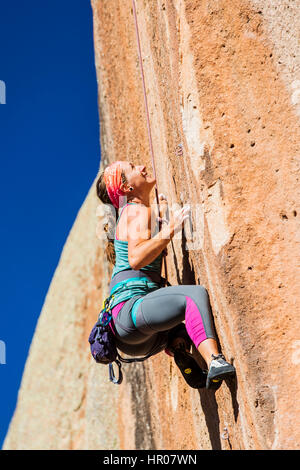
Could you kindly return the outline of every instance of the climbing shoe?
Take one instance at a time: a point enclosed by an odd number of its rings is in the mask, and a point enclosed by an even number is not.
[[[207,371],[203,370],[198,364],[192,355],[192,354],[185,350],[185,345],[181,344],[178,348],[174,349],[174,359],[176,364],[180,370],[186,382],[190,387],[198,389],[201,388],[205,388],[206,384],[207,375]]]
[[[212,360],[208,371],[206,383],[206,389],[211,389],[215,390],[219,388],[223,380],[227,378],[235,376],[236,372],[234,366],[227,362],[222,354],[214,355],[212,353],[213,360]]]

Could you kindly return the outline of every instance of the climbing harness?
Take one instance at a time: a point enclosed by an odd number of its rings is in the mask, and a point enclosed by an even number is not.
[[[140,42],[140,38],[138,24],[135,0],[132,0],[133,12],[135,24],[136,35],[137,41],[137,45],[141,75],[143,88],[143,92],[145,107],[147,126],[149,142],[150,149],[152,162],[153,172],[154,177],[156,181],[156,176],[154,156],[153,146],[152,139],[150,121],[149,114],[147,97],[145,83],[142,55]],[[163,254],[164,266],[165,276],[168,280],[167,267],[166,256],[167,255]],[[159,207],[158,188],[156,182],[155,187],[155,192],[157,205],[159,212]],[[159,229],[160,231],[162,221],[159,219]]]
[[[149,281],[156,283],[160,287],[170,286],[169,282],[157,272],[151,271],[146,271],[129,269],[125,269],[117,273],[112,279],[110,283],[110,293],[112,293],[113,288],[119,283],[125,280],[128,280],[132,278],[145,278]]]
[[[154,355],[157,351],[153,351],[144,357],[132,358],[129,359],[121,357],[117,350],[113,333],[109,325],[112,318],[112,304],[114,296],[113,293],[103,301],[102,309],[99,315],[98,320],[92,329],[88,340],[90,344],[91,353],[95,361],[98,363],[109,365],[109,379],[115,384],[121,384],[123,380],[123,376],[121,368],[121,362],[125,363],[142,362]],[[117,365],[119,371],[118,376],[118,380],[115,376],[113,366],[114,361]]]

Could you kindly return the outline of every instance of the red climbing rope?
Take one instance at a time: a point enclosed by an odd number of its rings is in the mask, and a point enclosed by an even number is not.
[[[145,107],[147,124],[148,135],[151,155],[152,160],[153,174],[156,180],[156,175],[155,166],[153,146],[152,139],[150,122],[147,97],[144,75],[142,56],[139,33],[137,16],[136,9],[135,0],[132,0],[134,18],[138,50],[139,60],[141,74],[143,87],[143,91]],[[158,187],[156,181],[155,187],[156,203],[157,201],[158,210],[159,212],[159,208]],[[167,273],[167,269],[166,256],[167,255],[163,254],[165,275],[165,278],[168,279]],[[161,222],[159,222],[159,230],[161,226]]]

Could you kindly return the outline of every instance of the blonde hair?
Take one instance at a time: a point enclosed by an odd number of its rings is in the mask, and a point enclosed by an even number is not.
[[[116,259],[115,251],[114,246],[114,238],[111,238],[113,232],[112,228],[114,228],[116,220],[118,219],[119,213],[118,209],[116,207],[116,219],[115,221],[113,215],[108,216],[108,221],[103,228],[106,233],[107,237],[107,243],[105,249],[105,254],[109,262],[113,265],[115,265]],[[97,195],[103,204],[107,204],[112,205],[112,202],[109,197],[104,179],[104,169],[100,174],[98,179],[96,183],[96,191]],[[126,177],[123,170],[121,174],[122,179],[122,183],[126,184],[127,182]]]

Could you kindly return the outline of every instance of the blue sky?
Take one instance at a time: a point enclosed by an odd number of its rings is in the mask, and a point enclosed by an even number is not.
[[[0,364],[1,399],[0,404],[0,444],[1,448],[16,405],[17,395],[30,345],[41,309],[65,242],[76,216],[97,173],[100,159],[99,122],[97,103],[97,87],[94,57],[92,11],[89,0],[17,0],[13,2],[2,2],[0,18],[0,80],[6,84],[6,104],[0,104],[1,208],[0,240],[1,260],[0,282],[1,292],[0,339],[6,345],[6,364]]]

